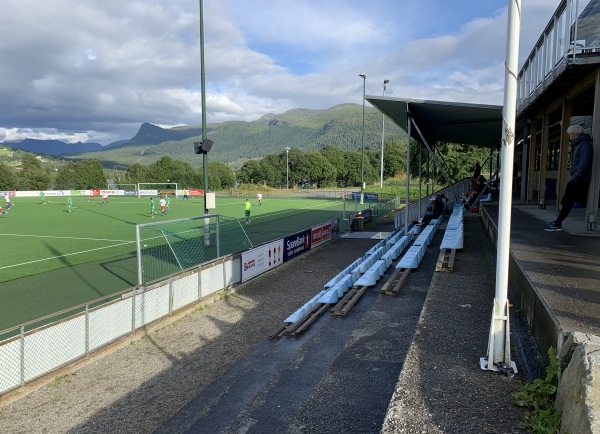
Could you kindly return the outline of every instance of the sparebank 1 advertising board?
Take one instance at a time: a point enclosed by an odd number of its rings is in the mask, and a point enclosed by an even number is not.
[[[250,279],[283,263],[283,240],[279,239],[257,247],[242,253],[242,282]]]
[[[311,246],[311,229],[307,229],[284,238],[283,242],[284,252],[283,258],[285,262],[286,261],[295,257],[310,250]]]
[[[326,242],[332,240],[332,223],[327,223],[311,228],[311,249]]]

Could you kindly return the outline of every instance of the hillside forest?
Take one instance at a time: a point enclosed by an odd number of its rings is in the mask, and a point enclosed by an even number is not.
[[[365,150],[364,155],[364,169],[362,165],[362,152],[355,150],[343,150],[333,146],[325,146],[318,150],[304,150],[293,148],[259,158],[246,160],[236,172],[227,164],[209,159],[208,166],[209,192],[234,188],[241,184],[253,184],[276,188],[343,188],[360,187],[361,172],[367,187],[379,184],[381,155],[380,150]],[[34,154],[20,151],[21,161],[17,168],[0,160],[0,190],[8,191],[21,190],[78,189],[106,189],[110,178],[115,184],[153,183],[179,183],[182,187],[203,188],[203,170],[192,166],[189,162],[174,159],[166,155],[147,165],[132,163],[125,170],[107,169],[97,160],[66,161],[59,164],[44,165]],[[483,163],[490,150],[464,145],[444,143],[436,147],[436,158],[444,162],[443,167],[451,182],[470,176],[476,162]],[[385,142],[383,165],[383,179],[393,178],[406,173],[406,141],[394,139]],[[415,143],[411,145],[411,177],[418,177],[420,163],[423,179],[433,179],[439,184],[446,184],[441,170],[437,169],[427,154],[427,150]]]

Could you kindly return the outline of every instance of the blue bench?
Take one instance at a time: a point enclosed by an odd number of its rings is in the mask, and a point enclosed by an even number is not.
[[[395,268],[400,269],[404,268],[405,269],[417,269],[425,253],[427,245],[425,244],[421,245],[414,245],[409,248],[403,256],[398,263]]]
[[[299,321],[303,317],[309,313],[315,308],[318,303],[319,305],[319,300],[326,291],[322,290],[310,300],[288,317],[284,322],[290,323],[294,323]]]
[[[377,260],[358,280],[354,282],[354,286],[374,286],[384,273],[387,269],[387,265],[385,260]]]
[[[354,282],[351,274],[347,274],[347,275],[335,284],[335,285],[324,292],[319,299],[319,303],[332,304],[337,303],[342,296],[354,285]]]

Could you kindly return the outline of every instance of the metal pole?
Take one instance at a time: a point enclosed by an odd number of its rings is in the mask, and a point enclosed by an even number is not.
[[[364,147],[365,125],[365,98],[366,76],[365,72],[358,75],[363,79],[363,98],[362,121],[362,139],[361,150],[362,154],[361,159],[361,176],[360,197],[360,203],[363,204],[364,202]]]
[[[503,109],[502,146],[501,150],[502,172],[500,189],[498,231],[496,277],[496,286],[488,346],[488,356],[480,359],[480,368],[503,372],[510,367],[516,373],[516,365],[510,359],[510,337],[508,303],[507,299],[510,246],[511,216],[512,188],[516,109],[518,52],[521,15],[521,0],[508,0],[508,25],[506,49],[504,102]]]
[[[289,152],[290,148],[288,147],[285,148],[286,154],[286,189],[289,189]]]
[[[386,115],[382,114],[382,132],[381,151],[380,174],[380,188],[384,187],[383,186],[383,182],[384,160],[384,145],[385,123],[385,116]],[[383,86],[383,91],[382,96],[384,97],[385,96],[386,84],[390,82],[388,81],[390,80],[384,79]]]
[[[407,135],[407,146],[406,169],[406,199],[405,222],[405,234],[408,234],[409,208],[410,202],[409,196],[410,198],[410,154],[411,132],[411,126],[412,122],[410,112],[407,115],[407,129],[406,127]],[[407,109],[408,112],[408,106]]]
[[[203,14],[203,0],[199,0],[199,14],[200,36],[200,50],[201,72],[201,87],[202,133],[202,141],[206,141],[206,98],[205,75],[204,50],[204,37]],[[203,180],[204,202],[204,214],[210,214],[207,205],[208,179],[208,164],[207,153],[203,153]]]

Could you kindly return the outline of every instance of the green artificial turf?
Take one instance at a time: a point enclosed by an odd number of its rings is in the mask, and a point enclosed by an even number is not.
[[[171,198],[170,210],[164,217],[160,213],[158,198],[154,199],[157,214],[153,219],[150,214],[150,201],[148,197],[110,197],[108,205],[101,205],[100,197],[91,202],[85,197],[73,197],[74,208],[69,214],[66,198],[46,196],[46,204],[42,204],[39,198],[13,198],[14,205],[7,213],[0,216],[0,240],[2,252],[0,262],[0,331],[10,327],[121,291],[137,284],[137,268],[135,230],[138,224],[203,215],[204,201],[200,198],[185,200]],[[342,219],[343,206],[341,200],[321,199],[272,198],[265,195],[262,207],[252,196],[252,224],[244,225],[244,197],[218,197],[216,203],[217,208],[209,212],[239,219],[251,243],[255,245],[279,238],[334,218]],[[354,203],[346,203],[346,212],[354,211]]]

